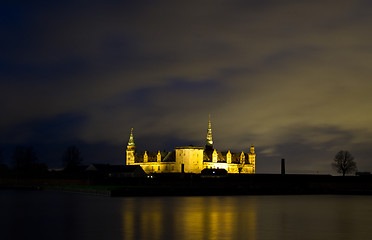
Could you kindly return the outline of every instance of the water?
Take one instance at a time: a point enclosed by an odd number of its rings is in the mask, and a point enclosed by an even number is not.
[[[1,216],[0,225],[0,239],[85,239],[89,240],[102,239],[123,239],[127,240],[138,239],[175,239],[180,240],[219,239],[325,239],[329,240],[358,239],[371,239],[372,231],[371,223],[372,213],[372,196],[337,196],[329,195],[291,196],[254,196],[210,197],[181,197],[113,198],[98,196],[59,192],[37,191],[19,191],[1,190],[0,195]]]

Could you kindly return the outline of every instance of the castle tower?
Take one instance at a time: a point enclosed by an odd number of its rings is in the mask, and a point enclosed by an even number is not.
[[[215,148],[212,154],[212,161],[213,163],[217,163],[218,159],[218,154]]]
[[[207,136],[205,150],[213,150],[213,146],[212,133],[211,125],[210,114],[209,116],[209,121],[208,125]]]
[[[134,164],[135,160],[136,149],[135,146],[133,134],[133,128],[131,128],[130,138],[129,139],[126,151],[126,165],[130,165]]]
[[[240,156],[240,164],[243,165],[245,164],[245,155],[243,151],[242,152]]]
[[[228,165],[229,164],[231,164],[232,156],[230,150],[229,150],[226,155]]]
[[[255,173],[255,158],[256,156],[255,151],[253,143],[250,148],[250,152],[248,154],[249,163],[252,165],[252,173]]]

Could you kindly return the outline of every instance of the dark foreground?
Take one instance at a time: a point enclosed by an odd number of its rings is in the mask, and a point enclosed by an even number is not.
[[[346,177],[326,175],[293,175],[265,174],[245,175],[234,174],[226,176],[203,176],[196,174],[158,174],[148,178],[133,178],[111,179],[96,178],[92,177],[63,179],[59,178],[45,178],[41,179],[35,178],[0,179],[0,188],[54,189],[53,190],[80,192],[113,196],[213,196],[236,195],[265,195],[288,194],[347,194],[372,195],[372,176],[346,176]]]
[[[207,239],[216,240],[248,240],[299,240],[334,240],[371,239],[372,230],[371,226],[372,196],[358,195],[256,195],[234,196],[215,196],[169,197],[165,196],[155,197],[104,197],[91,195],[67,193],[56,191],[1,190],[0,195],[1,214],[0,223],[1,231],[0,240],[30,239],[45,240],[100,240],[104,239],[147,240],[203,240]]]

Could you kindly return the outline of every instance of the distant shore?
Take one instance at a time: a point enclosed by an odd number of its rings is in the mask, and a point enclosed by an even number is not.
[[[343,177],[339,176],[323,175],[303,175],[289,174],[285,175],[275,174],[255,174],[253,175],[241,174],[214,177],[195,174],[180,174],[176,175],[162,174],[158,174],[148,178],[139,178],[117,179],[111,181],[99,179],[38,179],[34,178],[22,179],[0,179],[0,189],[17,189],[50,190],[64,191],[118,197],[141,196],[218,196],[241,195],[278,195],[301,194],[341,194],[372,195],[372,176],[347,176]]]

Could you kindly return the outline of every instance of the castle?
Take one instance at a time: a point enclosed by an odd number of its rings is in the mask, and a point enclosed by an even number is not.
[[[146,150],[143,154],[137,155],[133,134],[133,127],[131,130],[130,136],[126,151],[126,165],[140,165],[146,173],[150,174],[153,173],[201,173],[202,170],[207,168],[211,169],[224,169],[229,173],[242,173],[255,174],[255,161],[256,153],[252,144],[248,153],[233,153],[229,151],[225,152],[218,151],[213,148],[212,131],[210,117],[209,119],[206,143],[205,147],[194,147],[190,146],[186,147],[178,147],[172,152],[159,151],[156,153],[148,153]]]

